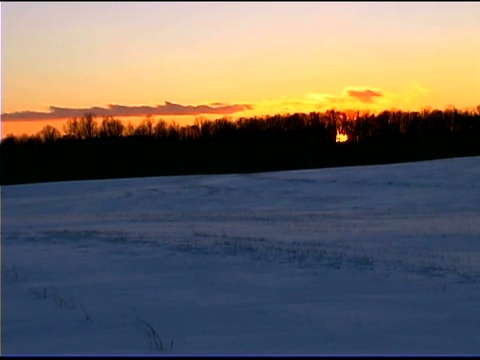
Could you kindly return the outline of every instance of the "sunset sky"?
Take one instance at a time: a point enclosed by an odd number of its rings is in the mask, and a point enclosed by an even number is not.
[[[2,116],[2,135],[38,132],[47,123],[60,128],[64,120],[91,111],[98,116],[109,115],[134,122],[150,114],[156,119],[174,120],[181,124],[200,116],[211,118],[317,111],[332,109],[397,109],[413,110],[429,107],[444,109],[450,105],[460,108],[480,105],[480,2],[455,3],[281,2],[232,2],[218,3],[198,2],[26,3],[3,2],[1,6]]]

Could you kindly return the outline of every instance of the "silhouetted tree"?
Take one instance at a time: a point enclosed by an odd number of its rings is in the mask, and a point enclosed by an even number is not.
[[[125,127],[121,121],[114,118],[110,116],[111,117],[105,117],[102,121],[101,126],[100,124],[99,135],[101,137],[119,137],[123,135],[125,128]]]
[[[79,120],[76,118],[69,119],[64,126],[64,131],[67,137],[78,139],[87,139],[95,137],[98,135],[97,130],[97,124],[94,119],[94,115],[91,113],[87,113]]]
[[[70,138],[79,139],[80,137],[79,126],[79,122],[75,116],[74,118],[68,119],[66,123],[63,125],[63,129],[66,137]]]
[[[124,136],[130,137],[135,135],[135,130],[136,130],[134,126],[129,122],[128,122],[124,130]]]
[[[139,136],[145,136],[152,137],[154,133],[154,122],[151,116],[152,115],[148,115],[137,127],[134,131],[134,135]]]
[[[94,119],[96,117],[91,113],[87,113],[80,119],[79,126],[80,133],[81,139],[87,139],[96,137],[98,135],[97,130],[97,124]]]
[[[154,137],[157,139],[165,139],[168,135],[168,126],[165,120],[159,119],[155,125],[153,129]]]
[[[57,140],[61,137],[61,134],[59,130],[50,125],[45,125],[47,126],[43,127],[41,131],[37,133],[38,138],[43,142],[49,142]]]

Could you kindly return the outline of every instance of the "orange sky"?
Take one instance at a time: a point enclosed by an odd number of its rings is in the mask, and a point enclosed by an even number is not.
[[[450,105],[460,108],[477,106],[480,102],[480,29],[478,22],[480,3],[243,3],[43,3],[2,3],[2,138],[8,134],[35,133],[48,123],[62,129],[62,120],[90,111],[98,115],[107,114],[135,123],[152,113],[154,119],[174,120],[180,124],[191,122],[198,116],[210,118],[245,116],[292,112],[324,111],[331,108],[380,110],[393,108],[414,110],[429,106],[444,109]]]

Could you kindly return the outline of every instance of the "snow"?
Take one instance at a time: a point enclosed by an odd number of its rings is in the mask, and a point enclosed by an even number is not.
[[[2,187],[2,316],[1,355],[60,355],[131,354],[154,355],[314,354],[318,355],[405,354],[480,354],[480,157],[389,165],[249,174],[166,177],[35,184]]]

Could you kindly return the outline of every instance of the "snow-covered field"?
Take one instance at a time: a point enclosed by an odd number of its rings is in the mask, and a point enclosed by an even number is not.
[[[2,303],[1,354],[300,354],[480,354],[480,157],[473,157],[406,164],[237,175],[195,176],[89,181],[10,186],[1,188],[2,212]]]

